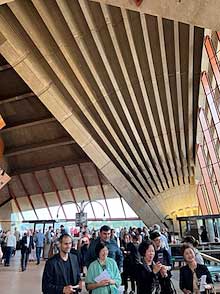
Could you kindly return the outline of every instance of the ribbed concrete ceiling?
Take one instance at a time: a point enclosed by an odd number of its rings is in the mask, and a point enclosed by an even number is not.
[[[149,0],[143,0],[140,5],[136,5],[137,0],[91,0],[96,2],[105,3],[111,5],[141,12],[153,15],[157,15],[162,16],[165,18],[183,22],[186,23],[213,30],[214,31],[218,31],[220,28],[219,21],[218,21],[220,10],[219,2],[215,0],[203,1],[205,0],[189,0],[191,1],[183,0],[168,0],[170,1],[162,0],[157,0],[153,1]]]
[[[194,179],[195,141],[196,136],[199,80],[203,38],[203,29],[182,23],[91,1],[81,0],[70,1],[66,0],[29,1],[21,0],[0,6],[0,52],[8,61],[38,97],[88,155],[111,183],[144,221],[151,223],[162,220],[167,212],[161,209],[163,199],[161,195],[173,188],[188,186]]]

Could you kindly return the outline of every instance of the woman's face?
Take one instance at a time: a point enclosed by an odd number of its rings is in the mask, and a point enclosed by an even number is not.
[[[107,247],[105,247],[101,249],[99,253],[99,259],[101,260],[105,260],[108,255],[108,251]]]
[[[155,250],[153,246],[154,245],[150,245],[146,251],[145,254],[145,258],[148,262],[152,262],[155,255]]]
[[[125,235],[124,239],[125,243],[129,243],[129,235]]]
[[[191,263],[191,262],[195,261],[195,254],[193,249],[191,248],[187,248],[186,250],[185,248],[184,254],[184,256],[183,254],[185,260],[187,263]]]

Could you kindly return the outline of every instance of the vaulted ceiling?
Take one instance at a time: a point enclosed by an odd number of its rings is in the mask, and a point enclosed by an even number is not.
[[[196,26],[156,16],[133,10],[125,8],[123,4],[107,5],[107,1],[67,0],[31,0],[16,0],[0,6],[0,52],[3,56],[1,63],[4,67],[5,60],[24,82],[20,90],[16,83],[9,83],[11,76],[15,74],[6,69],[1,73],[4,79],[0,81],[5,92],[0,101],[0,112],[8,123],[6,129],[1,133],[6,145],[5,157],[12,173],[18,174],[55,166],[64,166],[81,160],[92,161],[107,180],[114,187],[145,222],[151,223],[160,221],[176,210],[191,206],[197,208],[194,183],[195,167],[195,151],[200,73],[204,30]],[[18,114],[15,122],[12,118],[13,110]],[[24,98],[11,98],[17,95]]]

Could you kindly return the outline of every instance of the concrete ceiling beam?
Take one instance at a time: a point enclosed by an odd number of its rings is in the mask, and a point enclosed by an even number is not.
[[[45,58],[52,58],[53,54],[47,54],[43,57],[39,52],[26,34],[24,30],[11,11],[6,7],[2,6],[0,10],[0,31],[4,33],[5,41],[0,43],[0,52],[10,63],[13,67],[30,87],[33,91],[63,125],[76,141],[97,164],[97,166],[103,170],[105,176],[108,178],[110,174],[117,175],[120,177],[112,178],[113,183],[140,217],[145,221],[151,223],[160,221],[164,218],[159,212],[155,213],[147,203],[146,197],[140,198],[135,198],[135,195],[140,195],[141,191],[140,187],[135,188],[124,176],[122,173],[110,159],[103,149],[97,143],[82,123],[74,109],[67,95],[63,96],[63,88],[51,70],[50,66],[54,66],[52,59],[47,63]],[[25,14],[21,13],[20,7],[12,6],[15,11],[18,18],[26,27],[27,23],[32,28],[31,22],[25,23],[26,19]],[[41,36],[45,37],[44,31],[41,31]],[[111,162],[107,169],[106,164]],[[66,76],[62,75],[61,80]],[[33,14],[31,20],[34,21]],[[74,97],[73,92],[71,97]],[[144,190],[142,195],[145,195]]]
[[[148,0],[144,0],[140,6],[136,6],[135,1],[127,0],[89,0],[101,3],[119,7],[144,13],[157,16],[190,24],[209,29],[216,31],[220,31],[219,17],[220,11],[220,7],[218,1],[212,0],[205,2],[202,0],[193,0],[189,1],[181,0],[182,1],[172,0],[167,1],[165,0],[160,0],[154,1]]]
[[[111,21],[111,18],[108,7],[105,5],[101,5],[102,11],[106,21],[108,29],[114,48],[116,52],[121,69],[124,76],[125,81],[135,110],[138,117],[143,130],[144,128],[145,130],[145,125],[140,108],[138,104],[137,98],[134,91],[129,74],[127,70],[125,62],[122,55],[120,47],[118,43],[116,33],[115,35],[115,30]],[[146,151],[144,154],[146,163],[150,166],[152,166],[150,169],[152,176],[155,176],[156,184],[157,188],[161,192],[163,189],[159,180],[157,180],[157,175]],[[132,117],[130,116],[131,127],[134,132],[135,135],[138,142],[141,142],[141,140],[134,123]],[[129,113],[129,112],[125,104],[123,104],[122,107],[124,109],[125,113]],[[145,170],[146,166],[141,165],[142,169]],[[141,149],[143,152],[143,148],[142,146]],[[148,177],[150,179],[149,174]],[[153,182],[151,185],[153,186]]]
[[[180,144],[182,167],[183,165],[184,181],[186,183],[188,183],[188,178],[189,172],[187,166],[186,144],[184,125],[183,110],[183,108],[181,80],[180,58],[179,35],[179,23],[175,21],[174,22],[174,36],[175,56],[176,76],[177,97],[178,105],[178,115],[180,134]]]
[[[176,170],[176,173],[178,177],[178,182],[183,185],[183,173],[181,167],[180,156],[178,148],[177,137],[175,126],[173,107],[172,103],[170,86],[168,73],[168,69],[165,44],[164,33],[162,18],[161,17],[157,17],[159,36],[159,40],[161,52],[161,58],[162,62],[163,74],[165,90],[168,113],[169,121],[169,128],[166,130],[165,120],[164,116],[162,116],[163,120],[161,122],[165,131],[166,131],[166,135],[168,132],[171,134],[171,141],[170,143],[167,135],[164,138],[165,144],[166,146],[168,143],[168,152],[170,158],[169,161],[169,166],[170,164],[172,171]],[[175,187],[179,184],[175,183]],[[173,152],[172,150],[173,147]],[[173,153],[174,150],[174,155]]]

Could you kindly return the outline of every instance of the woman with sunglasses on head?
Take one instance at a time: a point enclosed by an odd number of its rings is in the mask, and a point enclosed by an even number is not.
[[[186,265],[181,268],[180,271],[180,289],[186,294],[194,293],[195,294],[199,294],[202,292],[206,293],[205,292],[206,289],[211,289],[212,287],[212,279],[207,267],[204,265],[197,262],[195,257],[195,253],[194,249],[192,245],[186,243],[182,246],[181,251],[183,256],[186,263]],[[203,280],[204,284],[202,288],[200,284]]]

